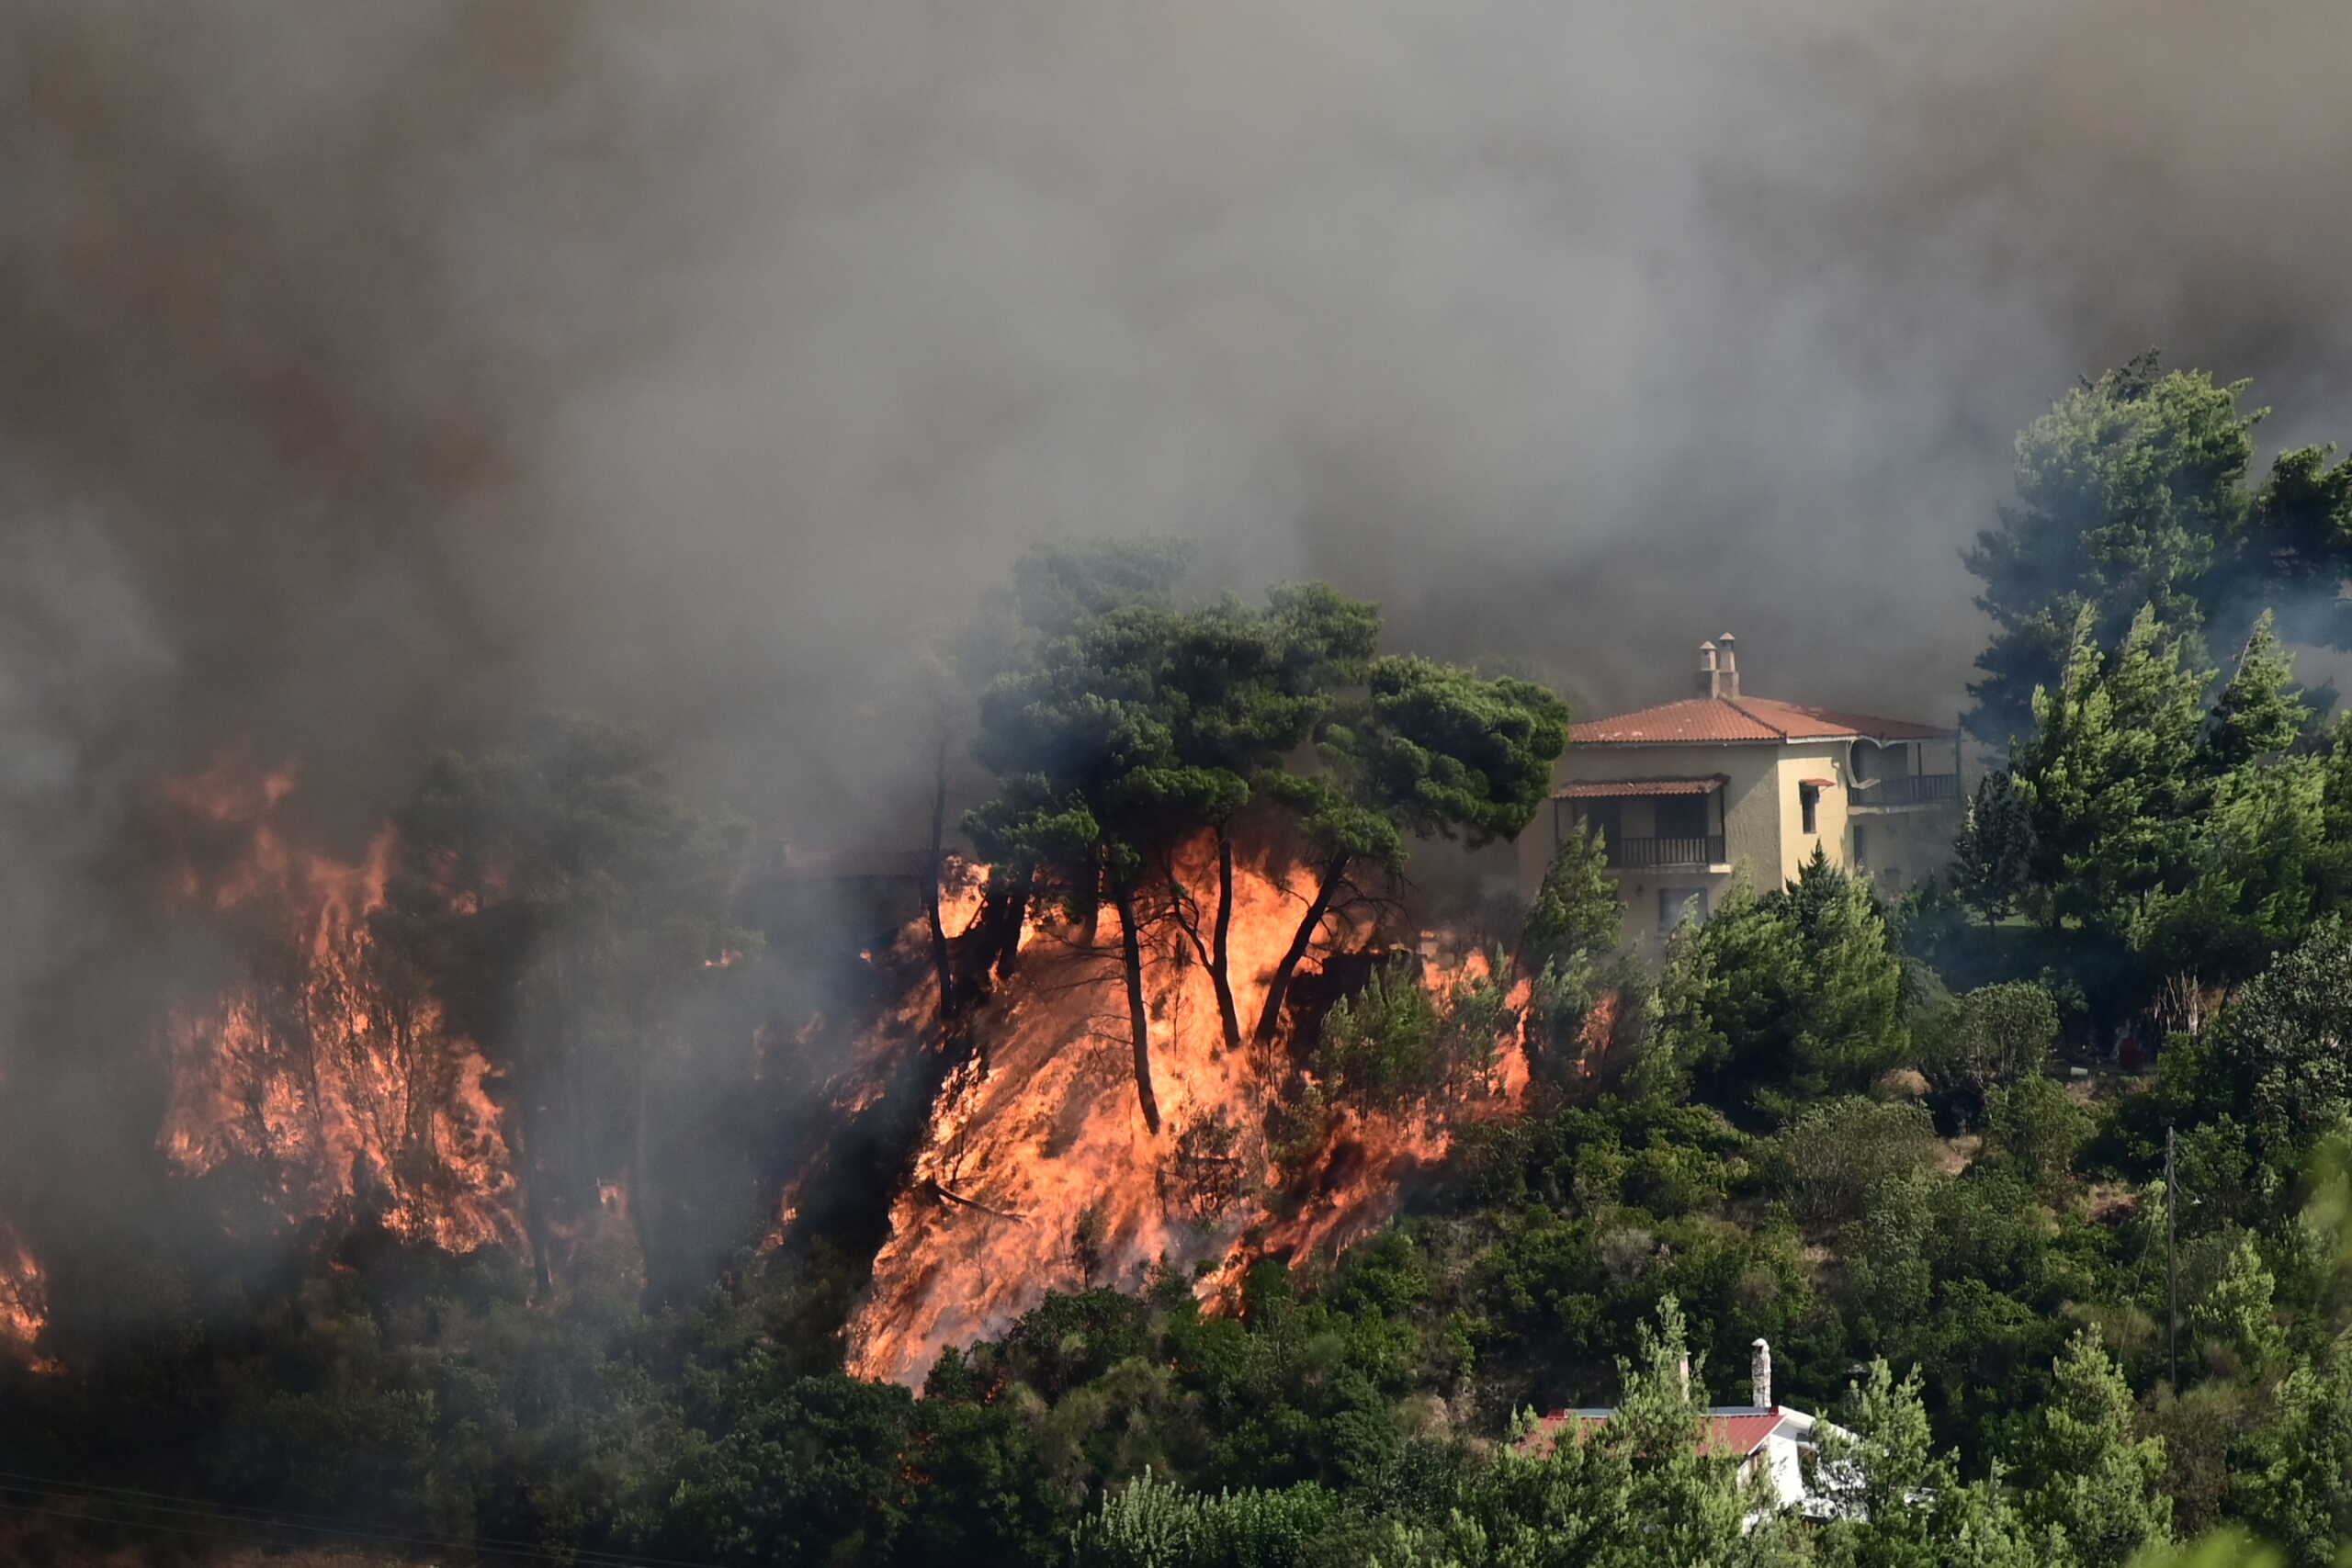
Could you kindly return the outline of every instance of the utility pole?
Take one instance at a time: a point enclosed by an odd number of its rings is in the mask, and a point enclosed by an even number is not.
[[[2176,1140],[2174,1129],[2168,1125],[2166,1135],[2165,1179],[2165,1187],[2167,1259],[2167,1346],[2171,1382],[2177,1396],[2178,1389],[2177,1283],[2177,1219],[2178,1201],[2176,1164]]]

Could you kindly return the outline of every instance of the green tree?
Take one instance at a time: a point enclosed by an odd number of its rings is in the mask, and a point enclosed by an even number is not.
[[[2062,1529],[2084,1568],[2121,1568],[2134,1554],[2170,1540],[2170,1501],[2159,1489],[2165,1460],[2163,1439],[2134,1437],[2134,1404],[2118,1369],[2093,1328],[2075,1334],[2053,1368],[2055,1389],[2040,1424],[2041,1482],[2033,1493],[2033,1512],[2040,1520]]]
[[[1251,612],[1230,601],[1183,615],[1170,626],[1170,646],[1159,693],[1169,712],[1173,765],[1157,785],[1167,798],[1193,805],[1214,836],[1217,858],[1217,906],[1204,941],[1197,901],[1171,864],[1164,876],[1173,915],[1212,978],[1227,1049],[1238,1049],[1243,1034],[1231,980],[1229,945],[1235,869],[1234,820],[1252,798],[1253,782],[1277,771],[1327,723],[1340,691],[1354,682],[1376,646],[1380,617],[1375,607],[1315,583],[1274,590],[1264,612]]]
[[[396,817],[400,860],[375,926],[384,943],[432,970],[453,1030],[478,1042],[512,1080],[512,1132],[526,1227],[543,1290],[550,1284],[551,1219],[593,1205],[599,1178],[626,1176],[648,1268],[660,1277],[663,1253],[650,1151],[656,1136],[655,1070],[673,999],[721,976],[711,961],[755,946],[758,939],[729,919],[729,884],[744,836],[741,823],[693,810],[670,794],[642,739],[590,718],[567,716],[542,721],[513,750],[437,756]]]
[[[1821,1558],[1826,1564],[1867,1564],[1871,1568],[1942,1568],[1953,1556],[1952,1495],[1958,1485],[1954,1462],[1935,1456],[1917,1368],[1898,1381],[1884,1359],[1876,1359],[1849,1393],[1839,1428],[1822,1431],[1813,1484],[1829,1514],[1821,1540]]]
[[[1511,677],[1486,677],[1467,669],[1411,656],[1388,656],[1370,664],[1364,688],[1322,732],[1319,773],[1261,777],[1261,792],[1291,811],[1316,856],[1315,892],[1273,973],[1254,1033],[1259,1044],[1269,1043],[1278,1034],[1290,983],[1352,867],[1365,865],[1391,870],[1401,867],[1406,836],[1461,838],[1474,847],[1519,834],[1549,795],[1552,767],[1566,744],[1567,712],[1560,698],[1542,686]]]
[[[2205,372],[2164,372],[2153,353],[2077,387],[2019,434],[2016,446],[2016,499],[1965,556],[1984,587],[1977,603],[1995,620],[1996,635],[1979,660],[1971,729],[1996,746],[2027,733],[2033,691],[2059,685],[2079,625],[2098,646],[2113,646],[2143,605],[2190,639],[2211,633],[2235,639],[2267,597],[2315,608],[2292,629],[2301,639],[2340,644],[2346,632],[2342,613],[2326,606],[2352,541],[2352,465],[2329,463],[2327,447],[2303,447],[2280,454],[2259,486],[2249,482],[2256,427],[2268,411],[2242,406],[2245,383],[2218,384]]]
[[[1498,1039],[1511,1020],[1502,982],[1493,976],[1458,982],[1442,997],[1433,997],[1408,958],[1375,972],[1362,991],[1337,1003],[1325,1017],[1310,1063],[1331,1101],[1366,1111],[1394,1111],[1416,1101],[1435,1105],[1465,1090],[1490,1068]]]
[[[2215,1024],[2214,1058],[2235,1109],[2255,1135],[2257,1181],[2276,1194],[2290,1174],[2301,1169],[2319,1140],[2352,1115],[2352,932],[2339,920],[2330,920],[2234,995]]]
[[[2090,1113],[2075,1103],[2060,1084],[2037,1072],[1993,1090],[1988,1097],[1987,1129],[1984,1143],[1986,1153],[2011,1167],[2048,1200],[2060,1200],[2072,1185],[2074,1159],[2096,1126]]]
[[[2281,1358],[2286,1348],[2275,1304],[2277,1280],[2250,1235],[2241,1235],[2205,1294],[2189,1311],[2189,1325],[2199,1337],[2227,1351],[2249,1373],[2257,1374]]]
[[[714,1441],[684,1450],[651,1540],[664,1554],[748,1568],[780,1562],[852,1563],[886,1561],[915,1500],[913,1476],[906,1464],[913,1403],[905,1389],[833,1375],[760,1386],[773,1374],[765,1362],[757,1360],[740,1376]]]
[[[1279,1490],[1249,1489],[1206,1496],[1153,1478],[1148,1467],[1144,1474],[1119,1489],[1105,1493],[1098,1508],[1077,1530],[1073,1561],[1088,1568],[1287,1568],[1313,1561],[1310,1551],[1338,1516],[1338,1498],[1314,1483]]]
[[[2015,773],[2030,805],[2033,841],[2030,877],[2037,911],[2048,926],[2070,920],[2097,931],[2120,933],[2128,928],[2146,895],[2181,874],[2188,859],[2194,825],[2210,795],[2210,776],[2200,765],[2199,737],[2205,720],[2199,698],[2211,673],[2184,666],[2181,641],[2145,607],[2137,615],[2112,657],[2100,653],[2087,607],[2076,619],[2068,659],[2059,682],[2034,694],[2035,731],[2018,748]]]
[[[2238,1474],[2233,1501],[2242,1514],[2287,1551],[2296,1568],[2331,1568],[2352,1538],[2352,1335],[2340,1335],[2310,1361],[2291,1370],[2278,1386],[2276,1418],[2250,1443],[2250,1461]]]
[[[1555,852],[1526,918],[1521,943],[1525,965],[1537,973],[1553,964],[1573,963],[1579,955],[1596,959],[1616,948],[1620,939],[1624,906],[1616,879],[1609,873],[1603,832],[1596,827],[1589,832],[1569,832]]]
[[[1934,1093],[1956,1111],[1962,1125],[1980,1125],[1993,1090],[2041,1072],[2060,1032],[2057,1006],[2047,987],[2035,982],[2010,982],[1984,987],[1952,998],[1918,1028],[1919,1068]]]
[[[2286,750],[2305,732],[2312,713],[2293,682],[2293,660],[2280,650],[2274,632],[2275,614],[2266,609],[2258,618],[2241,654],[2236,670],[2215,701],[2203,745],[2209,769],[2217,773],[2250,763],[2264,756]]]
[[[1884,918],[1867,885],[1830,863],[1817,848],[1793,884],[1759,898],[1736,881],[1713,917],[1670,938],[1659,994],[1659,1041],[1677,1074],[1693,1076],[1703,1096],[1726,1109],[1782,1111],[1796,1100],[1864,1087],[1900,1058],[1907,1043],[1902,1012],[1903,964],[1890,946]]]
[[[1990,773],[1979,782],[1955,839],[1950,874],[1954,891],[1988,926],[2012,912],[2027,887],[2034,859],[2031,802],[2007,769]]]

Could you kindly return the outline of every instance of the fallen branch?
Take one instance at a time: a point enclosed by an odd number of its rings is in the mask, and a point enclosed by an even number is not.
[[[1026,1217],[1000,1210],[952,1191],[935,1179],[926,1179],[922,1184],[925,1190],[933,1195],[945,1201],[1015,1223],[1026,1224]]]

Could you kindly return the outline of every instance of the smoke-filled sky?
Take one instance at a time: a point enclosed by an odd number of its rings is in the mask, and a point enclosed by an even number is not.
[[[303,764],[313,797],[370,818],[407,784],[416,749],[545,704],[599,706],[656,726],[696,784],[774,829],[819,840],[861,829],[907,752],[887,701],[916,650],[1034,537],[1159,531],[1195,536],[1219,581],[1319,575],[1388,603],[1398,642],[1546,670],[1586,708],[1679,694],[1699,637],[1736,628],[1752,690],[1941,718],[1983,637],[1955,553],[2005,490],[2010,434],[2074,379],[2147,346],[2256,382],[2283,438],[2352,430],[2346,289],[2352,10],[2321,0],[1563,5],[1557,0],[870,0],[835,5],[744,0],[17,0],[0,44],[0,990],[52,961],[123,799],[227,746]]]

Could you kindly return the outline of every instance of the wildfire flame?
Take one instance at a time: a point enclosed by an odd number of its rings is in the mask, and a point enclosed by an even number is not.
[[[1405,1178],[1444,1155],[1449,1139],[1419,1117],[1339,1115],[1308,1157],[1277,1172],[1266,1116],[1291,1069],[1288,1048],[1227,1050],[1210,978],[1181,933],[1144,921],[1153,1077],[1165,1131],[1154,1138],[1138,1114],[1117,951],[1115,917],[1107,912],[1091,947],[1057,924],[1024,931],[1021,973],[979,1023],[989,1048],[947,1080],[875,1269],[871,1292],[851,1325],[851,1369],[860,1375],[918,1384],[944,1347],[1000,1331],[1054,1289],[1139,1288],[1159,1265],[1196,1277],[1196,1292],[1214,1302],[1260,1257],[1326,1257],[1374,1230],[1394,1212]],[[1241,1018],[1255,1019],[1268,979],[1308,899],[1305,875],[1255,862],[1238,866],[1230,937],[1231,979]],[[1204,842],[1179,860],[1178,874],[1215,910],[1215,857]],[[1516,1038],[1504,1046],[1491,1087],[1498,1104],[1516,1098],[1527,1073]],[[1430,965],[1424,979],[1441,988],[1470,975],[1467,966]],[[1327,929],[1346,942],[1370,937],[1363,924],[1339,918]]]
[[[33,1347],[46,1323],[47,1315],[43,1275],[37,1260],[6,1224],[0,1224],[0,1347],[20,1354]]]
[[[512,1174],[496,1108],[483,1087],[488,1065],[473,1043],[448,1033],[430,997],[395,994],[370,963],[369,914],[382,906],[396,840],[386,826],[356,865],[292,844],[278,824],[279,808],[296,786],[288,772],[252,780],[219,767],[166,786],[166,798],[188,816],[224,832],[240,849],[222,867],[184,866],[177,883],[181,903],[195,909],[250,914],[291,966],[254,965],[217,994],[175,1010],[166,1026],[173,1089],[159,1143],[183,1170],[198,1176],[238,1158],[276,1176],[275,1201],[288,1216],[322,1214],[343,1205],[367,1205],[396,1230],[460,1251],[515,1237]]]

